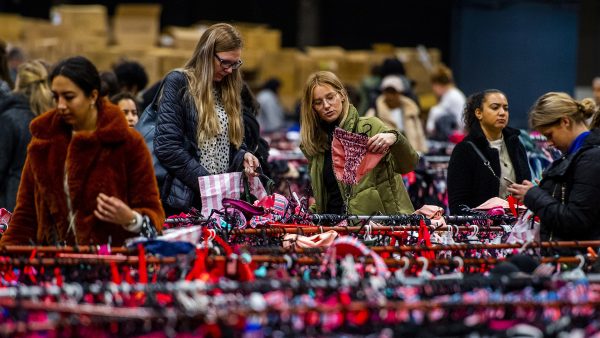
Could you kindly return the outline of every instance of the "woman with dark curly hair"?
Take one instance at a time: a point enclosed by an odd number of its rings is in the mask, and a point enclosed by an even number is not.
[[[495,89],[489,89],[470,96],[467,101],[463,116],[468,136],[454,148],[448,167],[448,188],[450,213],[455,214],[460,213],[464,206],[471,208],[476,207],[492,197],[506,198],[509,194],[507,190],[510,181],[519,182],[532,179],[525,149],[519,139],[519,130],[508,127],[509,117],[508,103],[505,93]]]

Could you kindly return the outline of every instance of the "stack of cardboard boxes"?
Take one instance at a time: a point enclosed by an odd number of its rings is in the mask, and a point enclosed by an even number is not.
[[[18,15],[0,14],[0,38],[24,47],[31,58],[42,58],[52,63],[68,56],[80,54],[89,57],[100,70],[108,70],[114,64],[122,59],[136,60],[145,66],[151,83],[160,80],[170,69],[182,67],[191,56],[202,33],[212,22],[201,22],[191,27],[166,27],[161,39],[160,32],[160,4],[118,4],[114,16],[110,22],[105,7],[100,5],[60,5],[53,8],[52,21],[22,18]],[[372,67],[388,57],[399,57],[404,63],[408,76],[416,82],[416,93],[424,97],[430,95],[429,68],[440,61],[440,52],[435,49],[398,48],[386,43],[374,44],[371,50],[359,50],[349,51],[337,46],[325,47],[307,47],[305,52],[295,48],[281,48],[281,31],[268,28],[265,24],[245,23],[234,23],[240,31],[244,40],[242,56],[244,63],[242,68],[251,86],[255,89],[270,78],[275,77],[281,81],[280,95],[287,108],[292,109],[309,74],[318,70],[335,71],[344,83],[356,86],[369,74]],[[158,47],[161,43],[168,46]]]

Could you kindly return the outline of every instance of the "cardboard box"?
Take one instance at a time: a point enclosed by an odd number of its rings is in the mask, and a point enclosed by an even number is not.
[[[100,5],[60,5],[52,8],[52,20],[55,25],[63,27],[65,31],[70,31],[77,34],[71,34],[74,36],[91,35],[100,35],[107,36],[109,30],[108,27],[108,19],[106,6]],[[85,37],[81,37],[83,40]]]
[[[162,69],[161,60],[162,54],[154,49],[143,49],[136,50],[128,49],[117,46],[112,46],[103,50],[91,51],[84,53],[96,66],[99,71],[111,70],[114,65],[123,60],[127,60],[136,61],[143,65],[149,78],[148,87],[162,78]]]
[[[437,49],[398,48],[395,53],[403,63],[406,70],[406,76],[415,82],[414,92],[418,95],[429,93],[432,91],[431,87],[430,74],[431,68],[438,64],[441,58],[441,52]]]
[[[113,25],[115,40],[118,45],[128,47],[144,47],[149,48],[155,46],[158,40],[160,25],[160,18],[161,6],[157,4],[119,4],[116,8],[115,15],[113,19]]]
[[[281,86],[278,92],[282,95],[296,95],[297,88],[296,85],[296,57],[299,52],[295,49],[283,49],[277,52],[271,52],[265,53],[261,61],[259,69],[258,82],[261,84],[272,77],[278,78],[281,82]]]
[[[201,36],[206,29],[207,28],[203,26],[193,27],[188,27],[170,26],[165,29],[166,34],[172,37],[173,41],[173,48],[185,50],[192,52],[195,48],[199,41]]]
[[[345,84],[349,84],[354,86],[358,86],[364,77],[368,75],[370,71],[369,56],[369,52],[365,51],[348,51],[345,56],[345,58],[340,61],[339,66],[338,74],[339,76]]]
[[[268,29],[261,27],[257,27],[259,28],[245,29],[241,31],[244,44],[244,49],[249,50],[259,50],[267,52],[275,52],[281,49],[281,31],[272,29]]]
[[[260,50],[255,50],[243,49],[241,57],[243,64],[241,69],[245,72],[257,71],[261,64],[264,55],[268,52]]]
[[[0,26],[0,38],[8,42],[16,42],[20,41],[23,37],[23,24],[22,19],[20,15],[14,14],[0,13],[0,22],[2,23]]]

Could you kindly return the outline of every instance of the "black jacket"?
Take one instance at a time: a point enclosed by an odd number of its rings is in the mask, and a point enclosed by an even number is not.
[[[596,129],[586,138],[583,146],[577,151],[554,161],[550,167],[544,172],[539,187],[532,187],[525,196],[524,204],[540,218],[541,224],[540,236],[542,240],[595,240],[600,239],[600,134],[600,130]]]
[[[164,185],[169,184],[174,177],[190,188],[195,195],[193,199],[193,206],[200,209],[200,195],[198,177],[211,174],[200,164],[200,152],[197,142],[197,111],[192,98],[188,93],[186,76],[181,72],[171,72],[166,76],[162,94],[158,107],[158,117],[154,142],[154,150],[158,159],[168,172],[167,177],[161,189],[161,198],[164,202],[168,197],[162,193],[171,189],[165,189]],[[229,172],[243,170],[243,157],[245,153],[245,145],[238,149],[230,144],[229,161]]]
[[[22,171],[25,162],[27,147],[31,139],[31,134],[29,130],[29,125],[34,116],[33,112],[30,110],[28,101],[26,97],[20,94],[11,94],[0,98],[0,207],[13,211],[16,204],[16,199]]]
[[[492,197],[498,196],[500,184],[498,177],[501,176],[500,160],[498,151],[490,146],[479,124],[475,122],[468,136],[454,148],[449,164],[447,181],[450,213],[455,214],[459,213],[459,205],[466,205],[471,208],[476,207]],[[519,139],[519,130],[507,126],[503,131],[503,135],[509,156],[515,171],[516,178],[519,183],[526,179],[531,181],[531,174],[525,149]],[[489,161],[497,177],[484,165],[482,160],[467,141],[473,142],[481,152]]]

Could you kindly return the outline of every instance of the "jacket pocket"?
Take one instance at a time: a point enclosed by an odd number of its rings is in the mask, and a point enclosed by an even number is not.
[[[193,203],[194,197],[195,192],[180,180],[172,175],[168,174],[162,187],[160,193],[162,202],[169,207],[175,209],[185,211],[189,210]]]

